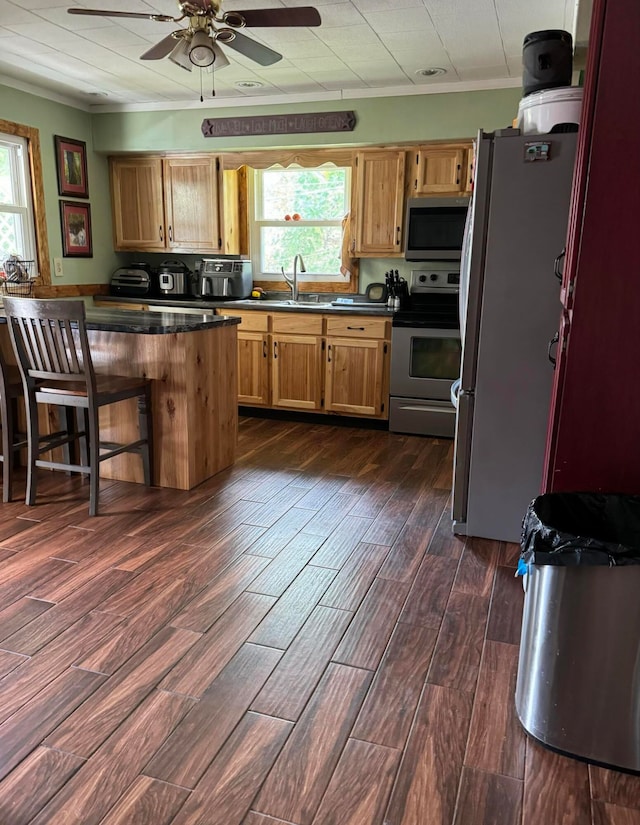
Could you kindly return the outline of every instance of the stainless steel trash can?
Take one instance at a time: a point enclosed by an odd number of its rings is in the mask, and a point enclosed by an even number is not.
[[[640,772],[640,565],[608,566],[562,566],[529,564],[524,579],[525,599],[516,692],[516,710],[524,729],[544,745],[560,752],[613,768]]]

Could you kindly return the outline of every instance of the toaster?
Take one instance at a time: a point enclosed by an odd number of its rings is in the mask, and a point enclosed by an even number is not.
[[[215,259],[203,259],[197,264],[194,287],[194,293],[199,297],[206,299],[240,299],[250,297],[253,283],[252,279],[251,260]]]
[[[126,297],[140,297],[149,295],[152,291],[152,278],[150,267],[144,264],[134,264],[127,267],[118,268],[111,276],[109,291],[111,295]]]

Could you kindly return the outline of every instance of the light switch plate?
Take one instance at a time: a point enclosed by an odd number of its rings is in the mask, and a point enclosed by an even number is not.
[[[54,275],[58,277],[63,277],[63,263],[61,258],[57,257],[53,259],[54,265]]]

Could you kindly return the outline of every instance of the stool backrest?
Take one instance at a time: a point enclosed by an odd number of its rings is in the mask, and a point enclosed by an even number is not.
[[[82,300],[71,301],[4,297],[3,302],[12,343],[23,380],[29,384],[34,381],[51,380],[62,381],[86,381],[88,393],[95,389],[95,378],[85,325],[85,306]]]

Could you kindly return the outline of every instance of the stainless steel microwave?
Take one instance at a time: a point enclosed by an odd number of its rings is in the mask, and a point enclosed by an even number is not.
[[[405,226],[405,259],[409,261],[449,261],[460,260],[467,213],[470,199],[466,197],[425,197],[409,199],[407,203]]]

